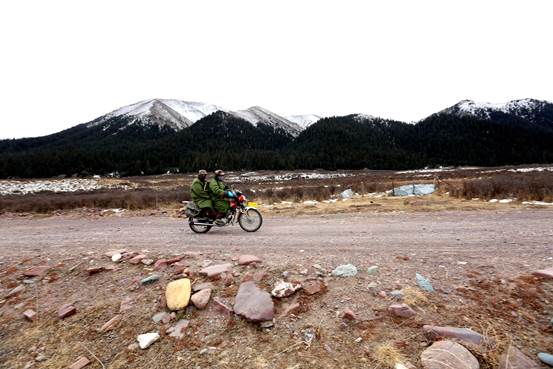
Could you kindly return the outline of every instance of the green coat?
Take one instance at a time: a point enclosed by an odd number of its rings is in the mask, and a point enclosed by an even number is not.
[[[209,183],[200,181],[198,178],[195,178],[191,186],[191,195],[192,199],[200,209],[207,208],[213,209],[213,205],[210,194],[209,189]]]
[[[223,181],[218,181],[214,178],[212,178],[209,183],[209,189],[211,193],[211,197],[215,210],[226,213],[230,208],[229,202],[224,199],[225,189],[225,185]]]

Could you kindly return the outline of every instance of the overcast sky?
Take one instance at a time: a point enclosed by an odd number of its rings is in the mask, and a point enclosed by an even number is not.
[[[415,121],[466,98],[479,101],[498,102],[528,97],[553,101],[553,1],[461,0],[407,1],[285,1],[228,1],[128,1],[22,0],[0,2],[0,99],[2,106],[0,138],[46,135],[91,120],[121,106],[155,97],[207,102],[233,109],[259,105],[282,115],[300,114],[339,115],[359,112],[406,121]]]

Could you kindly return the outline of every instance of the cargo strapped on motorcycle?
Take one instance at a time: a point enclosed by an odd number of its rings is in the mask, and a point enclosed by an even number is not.
[[[199,208],[195,202],[191,201],[187,204],[186,208],[185,213],[188,217],[192,217],[197,215],[200,213],[201,209],[202,208]]]

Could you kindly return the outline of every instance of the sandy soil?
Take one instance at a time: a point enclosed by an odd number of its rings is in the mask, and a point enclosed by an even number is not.
[[[0,297],[22,282],[22,271],[33,265],[47,264],[53,267],[45,279],[29,285],[16,297],[0,300],[0,342],[0,368],[23,368],[40,350],[47,360],[34,363],[33,368],[62,368],[84,355],[94,361],[89,368],[101,368],[88,349],[108,368],[171,368],[176,367],[267,368],[384,368],[376,356],[378,345],[389,343],[420,368],[419,353],[432,342],[420,330],[423,324],[469,327],[496,340],[494,347],[470,347],[484,368],[497,368],[497,357],[509,341],[533,358],[538,351],[553,351],[549,320],[553,314],[551,303],[552,283],[529,276],[531,271],[553,265],[553,210],[519,209],[486,211],[450,211],[407,213],[372,213],[268,217],[259,233],[248,234],[237,226],[215,229],[204,235],[193,234],[182,219],[161,216],[139,217],[87,217],[55,216],[41,219],[0,217]],[[241,278],[250,271],[263,270],[267,275],[258,285],[268,291],[286,270],[292,279],[302,280],[317,276],[327,284],[327,292],[308,297],[300,292],[283,300],[275,300],[277,316],[274,328],[263,329],[238,317],[229,318],[215,309],[212,301],[207,310],[186,309],[177,316],[191,320],[186,339],[179,341],[164,336],[165,326],[152,322],[151,315],[164,309],[161,297],[167,282],[175,278],[170,269],[163,271],[159,283],[142,287],[137,281],[152,272],[151,267],[121,263],[113,270],[87,276],[84,268],[94,265],[112,265],[103,252],[120,248],[145,253],[155,259],[197,250],[202,254],[183,258],[192,279],[203,282],[197,272],[208,259],[211,263],[230,262],[239,254],[254,254],[264,258],[263,263],[256,268],[235,265],[233,281],[216,281],[214,295],[231,305]],[[389,292],[396,289],[417,288],[414,276],[417,271],[431,280],[437,292],[412,300],[417,317],[399,320],[385,310],[394,301]],[[122,300],[129,295],[134,299],[133,308],[114,331],[102,334],[96,330],[117,313]],[[151,331],[162,332],[162,339],[147,350],[129,350],[137,335]],[[353,278],[334,278],[328,274],[336,265],[352,262],[360,270]],[[62,321],[56,318],[57,307],[68,302],[76,303],[77,314]],[[298,301],[302,307],[296,315],[279,317],[285,304]],[[39,319],[33,323],[23,320],[20,313],[30,307],[37,310]],[[350,308],[359,315],[355,322],[344,322],[339,315],[344,308]],[[308,345],[303,338],[310,329],[316,332],[316,339]],[[366,271],[370,265],[379,265],[378,275],[369,275]]]

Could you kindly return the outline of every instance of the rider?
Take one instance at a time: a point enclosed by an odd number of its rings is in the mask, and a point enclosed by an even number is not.
[[[227,222],[224,219],[230,208],[229,202],[224,198],[232,198],[233,196],[232,191],[229,190],[228,186],[225,185],[224,180],[225,173],[221,170],[217,170],[214,172],[215,176],[209,181],[209,189],[211,193],[211,198],[216,214],[217,219],[215,222],[219,225],[223,225]]]
[[[199,170],[197,178],[196,177],[192,183],[191,188],[191,197],[194,203],[201,209],[200,216],[205,217],[211,217],[214,215],[213,204],[211,197],[209,188],[209,184],[206,180],[207,176],[207,171],[203,170]]]

